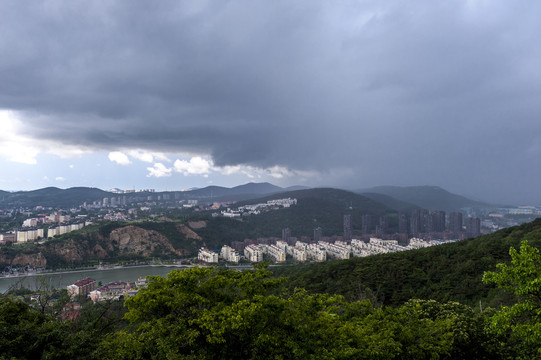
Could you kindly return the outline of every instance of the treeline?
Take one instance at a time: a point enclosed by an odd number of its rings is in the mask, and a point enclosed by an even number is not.
[[[125,308],[118,302],[86,304],[76,318],[69,304],[50,303],[47,298],[39,298],[35,307],[6,297],[0,299],[0,359],[327,359],[492,359],[539,358],[541,354],[541,283],[541,257],[538,250],[530,246],[524,240],[519,251],[511,249],[511,264],[498,264],[497,271],[484,273],[483,282],[494,284],[516,296],[515,304],[507,308],[478,310],[457,302],[411,299],[399,306],[380,306],[368,300],[347,301],[343,296],[311,293],[304,289],[287,290],[283,286],[287,279],[275,277],[263,266],[250,271],[237,271],[217,268],[194,268],[184,271],[176,270],[164,277],[151,277],[149,285],[125,301]]]

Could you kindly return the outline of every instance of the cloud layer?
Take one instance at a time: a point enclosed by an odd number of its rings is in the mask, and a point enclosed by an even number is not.
[[[152,176],[169,176],[173,173],[210,175],[212,166],[230,170],[240,166],[258,169],[280,169],[274,175],[320,173],[325,184],[356,187],[384,184],[437,184],[456,191],[488,197],[503,193],[524,197],[537,189],[541,151],[541,41],[541,4],[529,1],[470,1],[442,2],[420,1],[346,1],[341,3],[320,1],[276,1],[120,2],[46,1],[38,3],[6,2],[0,3],[0,108],[13,110],[22,124],[21,136],[55,142],[76,148],[107,150],[120,165],[131,161],[115,152],[131,149],[130,157],[152,164],[148,169]],[[170,165],[161,155],[187,152],[193,156]]]

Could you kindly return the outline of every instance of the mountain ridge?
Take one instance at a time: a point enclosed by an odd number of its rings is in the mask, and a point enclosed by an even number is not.
[[[409,186],[405,187],[397,186],[377,186],[372,188],[357,190],[356,193],[373,193],[386,195],[400,201],[408,203],[430,210],[458,211],[464,208],[473,207],[495,207],[495,205],[470,199],[463,196],[452,193],[438,186],[428,185],[422,186]]]
[[[27,207],[39,205],[48,206],[69,207],[78,206],[85,202],[101,201],[105,197],[127,196],[128,198],[140,196],[142,194],[149,195],[153,194],[172,193],[180,194],[178,199],[204,199],[210,201],[216,200],[223,201],[235,201],[239,198],[244,199],[260,197],[266,195],[286,191],[291,188],[299,188],[299,186],[284,188],[266,182],[260,183],[249,182],[245,184],[240,185],[230,188],[212,185],[199,189],[187,191],[179,191],[143,192],[121,194],[90,187],[74,187],[63,189],[56,187],[49,187],[33,190],[25,191],[9,192],[0,190],[0,205],[16,207],[20,206]]]

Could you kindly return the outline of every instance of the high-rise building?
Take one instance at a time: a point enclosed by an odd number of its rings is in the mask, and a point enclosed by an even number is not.
[[[361,218],[361,225],[362,233],[366,235],[367,234],[369,234],[372,229],[372,219],[371,215],[367,214],[363,214]]]
[[[480,220],[479,218],[467,217],[465,223],[466,221],[466,236],[469,237],[476,237],[480,235]]]
[[[347,214],[343,216],[343,226],[344,230],[343,237],[345,241],[350,241],[352,238],[352,228],[351,215],[349,214]]]
[[[443,211],[435,211],[431,213],[431,222],[430,231],[427,232],[444,232],[445,230],[445,212]]]
[[[410,233],[414,236],[418,235],[420,232],[420,221],[421,223],[420,216],[420,209],[416,209],[412,211],[410,218]]]
[[[285,228],[283,229],[282,230],[282,240],[286,242],[288,242],[290,237],[291,237],[291,232],[289,228]]]
[[[376,229],[376,232],[378,236],[381,236],[388,233],[388,217],[386,216],[383,216],[379,217],[379,223]]]
[[[449,216],[449,231],[450,231],[454,233],[458,233],[462,232],[463,220],[463,218],[462,213],[458,212],[451,212]]]
[[[315,243],[319,242],[321,239],[322,235],[322,231],[321,227],[318,227],[314,229],[314,237],[313,239]]]
[[[419,230],[421,233],[425,233],[430,232],[431,226],[431,221],[432,221],[429,210],[424,209],[420,209],[419,211],[420,217]]]
[[[399,233],[402,234],[407,234],[408,232],[408,218],[406,213],[404,212],[400,212],[398,222],[399,220]]]

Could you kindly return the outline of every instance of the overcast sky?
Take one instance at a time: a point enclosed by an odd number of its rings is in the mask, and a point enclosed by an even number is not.
[[[47,1],[33,2],[0,1],[0,189],[9,190],[79,186],[132,188],[179,189],[217,185],[231,186],[252,181],[269,181],[278,185],[327,185],[352,189],[381,185],[437,185],[453,192],[489,201],[540,205],[541,201],[541,2],[531,1],[378,1]]]

